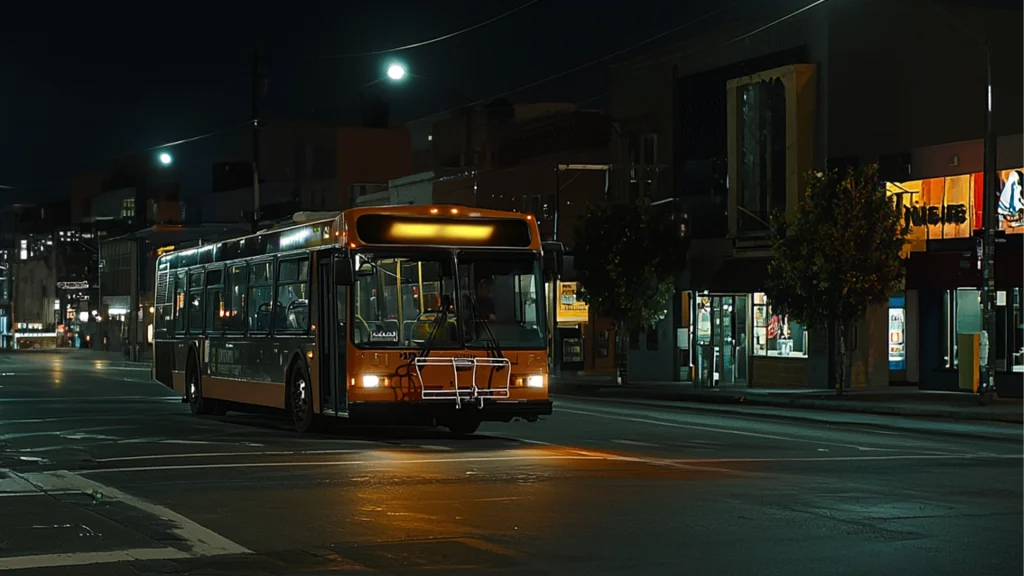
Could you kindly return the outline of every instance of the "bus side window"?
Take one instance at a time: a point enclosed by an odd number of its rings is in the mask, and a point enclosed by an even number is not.
[[[224,311],[223,284],[223,279],[224,273],[223,269],[212,269],[207,271],[206,321],[205,319],[205,325],[208,332],[220,332],[223,328],[223,324],[219,320],[223,318]]]
[[[253,331],[264,332],[270,330],[273,307],[273,286],[272,261],[249,264],[249,281],[247,305],[248,330]]]
[[[185,333],[185,311],[186,289],[186,271],[181,271],[176,274],[174,285],[174,316],[175,322],[174,329],[176,333],[181,334]]]
[[[203,322],[204,318],[203,309],[204,275],[202,270],[193,270],[189,275],[190,279],[188,303],[188,330],[190,334],[195,335],[202,334],[204,329]]]
[[[274,330],[307,330],[309,325],[308,280],[308,273],[309,261],[307,257],[299,260],[283,260],[279,262],[279,270],[277,284],[277,294]]]
[[[214,326],[215,330],[240,331],[245,330],[245,297],[247,289],[246,278],[247,270],[245,264],[239,264],[228,267],[223,300],[223,315],[219,311],[214,320]]]

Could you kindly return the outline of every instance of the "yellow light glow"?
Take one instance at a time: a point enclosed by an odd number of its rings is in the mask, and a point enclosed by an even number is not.
[[[450,211],[452,215],[458,214],[459,210],[456,208],[452,208]]]
[[[471,224],[443,224],[421,223],[403,223],[399,222],[393,224],[390,231],[390,237],[398,239],[435,239],[458,240],[473,240],[477,241],[489,239],[493,233],[493,225]]]
[[[438,209],[436,208],[432,208],[428,211],[432,214],[436,214],[438,213]]]

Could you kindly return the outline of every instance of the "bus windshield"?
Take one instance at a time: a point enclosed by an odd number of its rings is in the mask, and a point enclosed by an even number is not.
[[[352,290],[353,306],[352,338],[355,345],[363,347],[406,347],[421,348],[428,338],[443,295],[449,295],[449,302],[456,302],[452,255],[447,252],[439,252],[435,255],[421,255],[406,257],[378,256],[361,252],[355,257],[356,280]],[[434,337],[432,347],[443,348],[455,346],[459,342],[455,310],[449,310],[449,318],[446,326],[438,330]]]
[[[356,346],[366,348],[403,348],[422,349],[430,339],[443,295],[451,302],[444,325],[438,326],[430,344],[431,349],[471,348],[476,349],[544,349],[546,345],[544,321],[543,290],[540,261],[534,253],[511,254],[488,251],[463,251],[458,254],[458,286],[454,272],[454,253],[439,251],[435,254],[399,256],[358,253],[355,261],[356,277],[352,292],[352,340]]]
[[[501,349],[542,349],[546,345],[544,328],[543,291],[540,260],[533,254],[497,254],[480,251],[465,251],[458,254],[460,292],[462,299],[462,310],[470,312],[462,315],[462,326],[467,348],[485,348],[491,346]]]

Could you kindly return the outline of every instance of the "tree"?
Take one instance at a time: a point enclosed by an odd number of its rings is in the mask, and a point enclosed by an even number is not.
[[[810,328],[827,330],[837,344],[836,382],[837,394],[843,394],[849,369],[852,327],[872,303],[885,302],[901,277],[901,253],[907,232],[902,223],[898,209],[888,197],[877,173],[877,164],[840,172],[809,172],[806,194],[797,207],[792,221],[788,223],[784,214],[773,214],[772,260],[769,266],[766,294],[775,309],[787,312]]]
[[[666,314],[667,303],[675,293],[675,283],[685,264],[687,244],[679,225],[672,217],[673,211],[655,206],[645,199],[637,203],[591,205],[577,222],[574,231],[574,264],[581,286],[578,297],[604,316],[617,320],[620,339],[630,329],[651,327]]]

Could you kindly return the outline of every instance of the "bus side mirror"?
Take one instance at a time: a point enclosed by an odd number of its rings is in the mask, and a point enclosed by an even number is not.
[[[338,286],[351,286],[354,282],[354,276],[353,263],[351,257],[339,257],[335,259],[334,265],[335,283]]]
[[[562,264],[564,253],[564,246],[559,242],[542,242],[543,260],[543,269],[545,277],[551,278],[559,275],[562,270]]]

